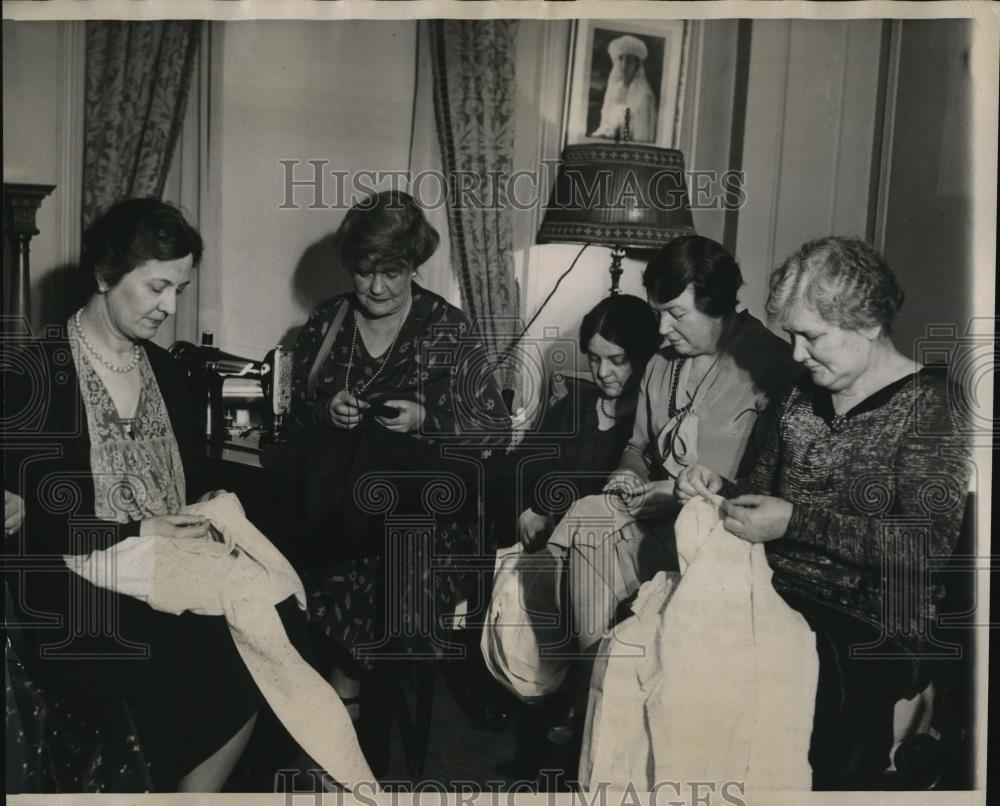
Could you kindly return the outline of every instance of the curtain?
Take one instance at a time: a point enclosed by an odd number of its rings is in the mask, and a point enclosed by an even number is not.
[[[154,22],[92,21],[87,22],[82,223],[85,228],[112,203],[125,197],[161,196],[182,124],[200,35],[201,21],[158,21]]]
[[[492,350],[503,350],[520,325],[519,291],[515,280],[511,215],[502,203],[503,197],[495,178],[511,176],[513,163],[515,96],[515,38],[517,22],[512,20],[436,20],[429,23],[434,83],[434,105],[443,166],[448,178],[448,214],[452,265],[460,286],[465,310]],[[510,365],[502,368],[503,385],[516,389],[516,373]]]

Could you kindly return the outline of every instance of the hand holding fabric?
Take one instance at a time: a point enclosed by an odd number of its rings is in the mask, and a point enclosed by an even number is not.
[[[384,405],[399,409],[399,413],[393,418],[377,417],[377,421],[390,430],[400,433],[412,433],[420,430],[424,420],[425,412],[424,407],[420,404],[412,401],[394,400],[387,400]]]
[[[677,478],[675,492],[678,500],[683,503],[698,497],[709,499],[720,492],[723,487],[723,480],[721,476],[703,465],[694,464],[681,471]]]
[[[547,516],[538,514],[528,507],[519,517],[518,524],[519,541],[526,551],[531,552],[538,550],[544,545],[552,529],[552,524]]]
[[[628,469],[619,469],[612,474],[603,488],[603,492],[615,494],[625,497],[634,495],[640,490],[646,486],[646,481],[638,475],[635,471]]]
[[[743,495],[723,502],[720,508],[725,516],[724,527],[733,534],[751,543],[762,543],[782,538],[786,533],[793,509],[793,504],[778,497],[759,495]]]
[[[170,538],[184,538],[193,539],[210,537],[210,520],[194,515],[165,515],[145,519],[141,522],[139,536],[154,536]]]
[[[336,427],[343,429],[352,429],[360,424],[363,411],[369,404],[345,390],[340,390],[330,400],[328,411],[332,422]]]
[[[623,498],[627,511],[635,517],[643,517],[662,513],[676,503],[677,499],[675,493],[675,480],[669,479],[667,480],[653,481],[642,485],[637,489],[633,489],[630,495]]]

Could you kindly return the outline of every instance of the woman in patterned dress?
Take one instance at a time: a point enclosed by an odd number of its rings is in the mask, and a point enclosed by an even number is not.
[[[357,716],[361,677],[379,657],[434,658],[449,644],[449,617],[467,593],[462,581],[473,577],[455,565],[457,557],[481,555],[480,468],[493,452],[510,444],[510,418],[480,343],[464,313],[414,281],[418,268],[434,253],[440,239],[410,195],[396,191],[377,193],[349,210],[334,239],[337,262],[353,279],[354,291],[320,303],[300,332],[295,348],[293,415],[301,437],[325,446],[306,475],[306,531],[325,570],[318,599],[323,632],[332,639],[336,658],[332,683]],[[448,458],[445,449],[462,451],[462,457]]]
[[[948,402],[956,398],[943,368],[921,367],[893,346],[890,325],[904,298],[891,269],[871,246],[857,238],[829,237],[807,243],[772,274],[768,313],[792,338],[793,357],[809,371],[779,402],[776,427],[751,473],[734,482],[697,463],[682,472],[676,485],[680,499],[722,493],[726,529],[749,542],[765,542],[776,590],[809,621],[817,635],[820,674],[811,753],[815,789],[884,788],[895,737],[893,719],[908,715],[917,723],[928,698],[933,699],[934,639],[930,631],[944,588],[924,571],[929,557],[948,557],[958,540],[971,468],[961,423]]]

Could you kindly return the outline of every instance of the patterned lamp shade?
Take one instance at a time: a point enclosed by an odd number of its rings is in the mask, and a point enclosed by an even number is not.
[[[578,243],[606,245],[613,249],[613,293],[617,290],[622,255],[625,249],[657,249],[677,237],[695,233],[686,186],[683,155],[677,150],[624,142],[620,143],[570,145],[565,147],[553,190],[537,238],[538,243]]]

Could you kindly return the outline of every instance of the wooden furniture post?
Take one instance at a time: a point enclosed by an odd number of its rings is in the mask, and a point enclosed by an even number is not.
[[[30,267],[29,258],[31,237],[40,233],[35,223],[36,213],[43,199],[55,189],[55,185],[4,183],[4,271],[7,288],[4,314],[30,321],[31,314],[30,299]]]

